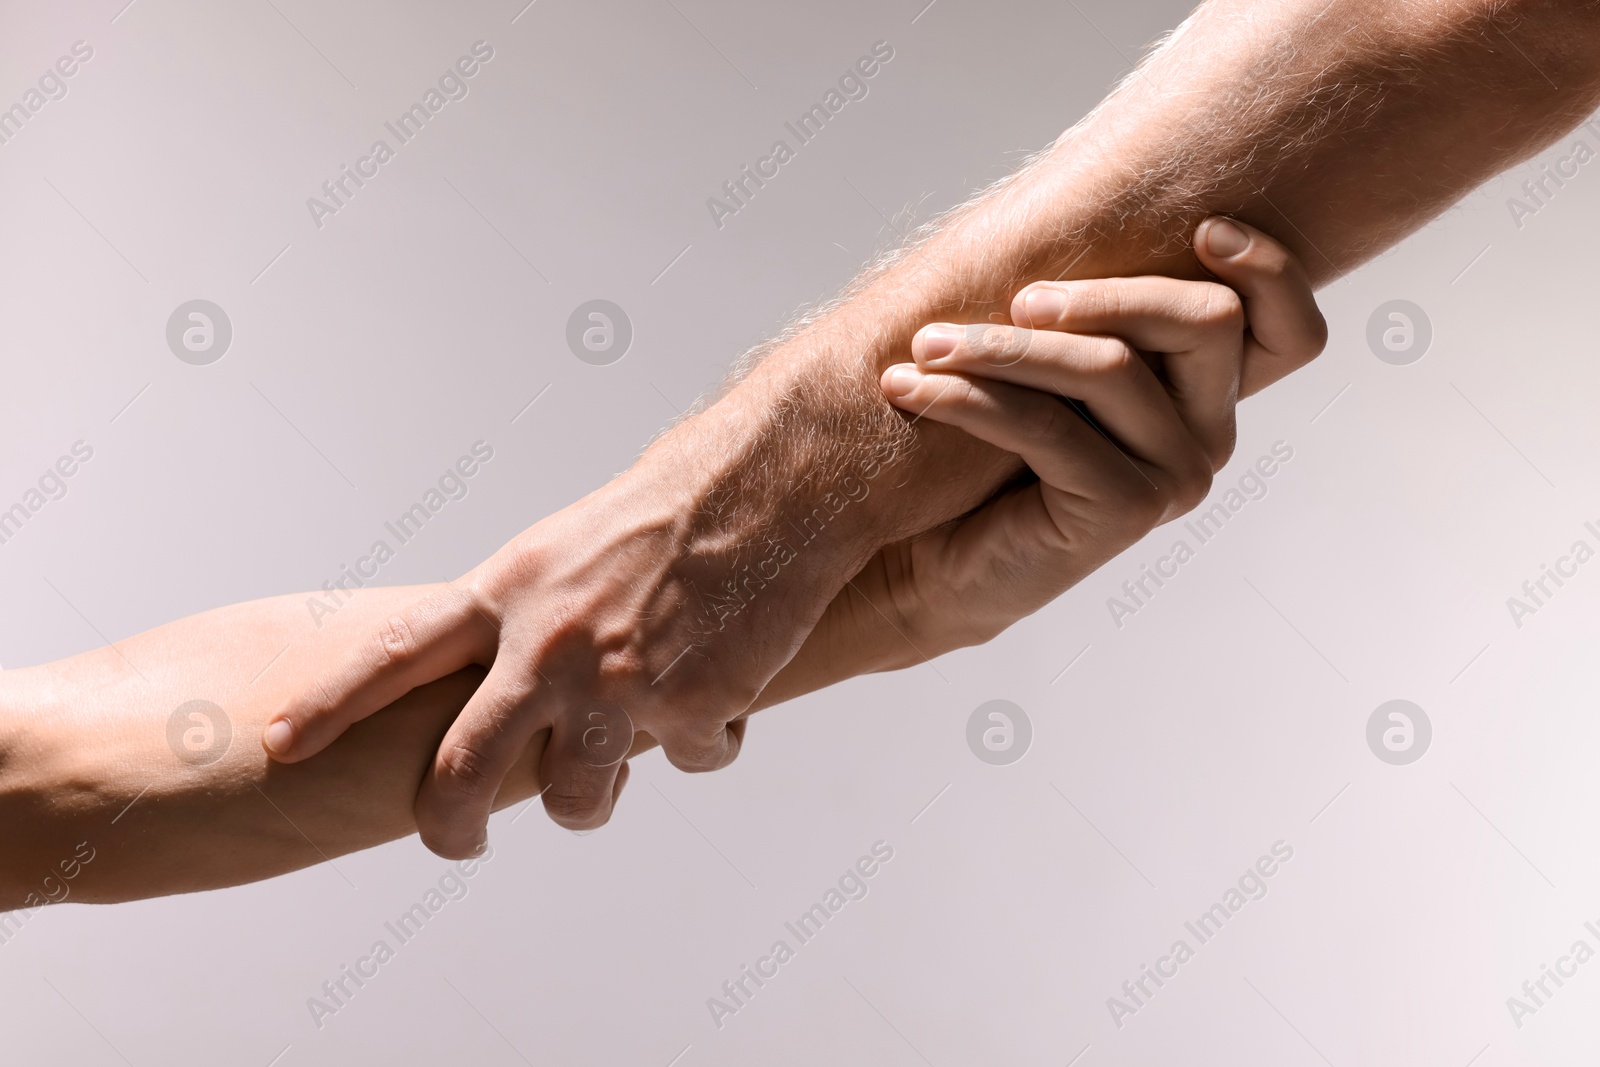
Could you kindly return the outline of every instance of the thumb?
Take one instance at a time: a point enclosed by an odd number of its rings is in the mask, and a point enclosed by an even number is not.
[[[1195,252],[1201,264],[1238,293],[1245,308],[1249,331],[1246,337],[1240,389],[1240,397],[1251,395],[1310,362],[1325,348],[1327,327],[1302,264],[1287,248],[1260,230],[1231,218],[1211,217],[1202,222],[1195,233]]]
[[[299,762],[322,751],[354,723],[388,706],[411,690],[460,670],[484,657],[485,648],[492,654],[496,633],[468,596],[449,586],[393,616],[323,673],[311,690],[295,696],[269,720],[263,732],[262,745],[274,760],[285,763]]]

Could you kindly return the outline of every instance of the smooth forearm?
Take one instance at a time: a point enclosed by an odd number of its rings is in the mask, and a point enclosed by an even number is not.
[[[473,669],[423,687],[353,728],[316,759],[289,766],[269,762],[260,744],[261,728],[287,692],[317,684],[320,672],[391,613],[428,591],[414,587],[364,590],[317,630],[301,595],[227,607],[173,623],[103,649],[54,663],[0,674],[0,816],[8,830],[0,844],[0,911],[53,899],[104,902],[221,887],[278,875],[413,833],[415,789],[444,733],[482,676]],[[536,751],[508,779],[499,801],[505,805],[538,792]],[[223,709],[227,725],[184,719],[176,733],[168,727],[174,711],[191,700],[206,700]],[[213,761],[222,729],[232,732],[225,752]],[[71,864],[81,845],[94,854],[91,863]]]

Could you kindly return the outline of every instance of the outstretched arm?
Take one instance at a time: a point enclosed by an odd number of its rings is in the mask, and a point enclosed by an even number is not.
[[[415,782],[483,672],[474,668],[425,686],[350,729],[317,758],[290,767],[268,762],[258,743],[267,708],[318,678],[327,658],[426,588],[362,590],[319,634],[300,597],[279,597],[212,611],[55,664],[0,674],[0,882],[0,909],[66,900],[110,901],[223,886],[274,875],[411,833]],[[1119,314],[1035,331],[1004,331],[1003,349],[963,342],[944,356],[922,345],[909,387],[893,391],[897,406],[948,422],[1024,456],[1040,480],[990,504],[942,538],[927,539],[920,575],[970,612],[1040,604],[1118,549],[1127,512],[1156,517],[1156,482],[1192,482],[1184,503],[1192,503],[1231,449],[1239,371],[1250,352],[1313,350],[1323,328],[1300,267],[1262,233],[1241,230],[1250,247],[1224,258],[1205,250],[1215,220],[1202,230],[1202,262],[1232,286],[1157,278],[1075,284],[1079,292],[1121,293]],[[827,671],[805,672],[818,657],[802,652],[757,701],[762,707],[835,680]],[[499,804],[532,796],[549,731],[539,731],[508,777]],[[622,761],[614,738],[590,725],[589,750],[608,765]],[[1067,390],[1082,398],[1097,430],[1058,399]],[[632,739],[635,752],[653,743],[642,733]],[[0,915],[0,943],[15,928]]]
[[[1157,273],[1196,276],[1186,238],[1204,214],[1232,214],[1279,238],[1324,282],[1409,233],[1473,187],[1575,125],[1600,99],[1600,4],[1581,0],[1210,0],[1098,109],[1031,164],[862,277],[843,297],[776,341],[726,397],[665,435],[617,482],[522,534],[448,593],[396,614],[317,688],[287,699],[267,738],[277,759],[299,761],[407,690],[475,663],[493,666],[429,766],[418,802],[418,824],[429,846],[449,857],[473,853],[504,777],[535,730],[553,728],[542,766],[546,809],[566,826],[596,826],[610,815],[616,774],[583,760],[581,717],[600,700],[620,707],[685,770],[715,769],[736,755],[750,702],[794,654],[837,592],[885,547],[970,511],[1019,470],[1015,457],[928,418],[912,425],[881,397],[879,372],[908,355],[912,333],[929,321],[976,323],[1055,314],[1011,305],[1018,287],[1031,279]],[[1244,368],[1246,394],[1294,366],[1265,359]],[[883,603],[886,628],[897,628],[895,604]]]
[[[218,609],[163,626],[112,646],[41,666],[0,672],[0,907],[0,911],[61,901],[107,902],[227,886],[281,874],[412,833],[415,788],[440,739],[481,678],[482,671],[469,670],[419,689],[348,732],[319,759],[296,767],[272,764],[260,747],[260,729],[284,696],[312,683],[332,650],[359,640],[378,620],[430,590],[415,587],[363,590],[323,627],[317,643],[303,597],[286,596]],[[500,802],[507,804],[538,793],[538,742],[508,777]]]

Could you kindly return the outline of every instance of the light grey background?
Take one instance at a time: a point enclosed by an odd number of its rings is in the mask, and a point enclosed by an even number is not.
[[[1520,227],[1507,206],[1528,165],[1324,295],[1333,338],[1323,359],[1244,408],[1238,457],[1217,492],[1281,439],[1295,450],[1269,487],[1120,630],[1105,601],[1180,534],[1164,529],[997,642],[898,675],[859,679],[760,718],[736,767],[689,778],[646,756],[612,826],[579,838],[533,814],[494,820],[495,860],[338,1014],[316,1027],[305,1002],[434,884],[447,866],[411,839],[254,887],[106,908],[50,908],[0,950],[6,1062],[289,1065],[388,1062],[715,1064],[1566,1064],[1600,1055],[1600,961],[1588,965],[1518,1030],[1505,1002],[1600,919],[1600,738],[1592,667],[1600,626],[1600,563],[1591,564],[1518,630],[1504,602],[1598,518],[1594,270],[1600,164],[1591,164]],[[427,582],[464,571],[515,532],[621,471],[656,431],[800,306],[830,294],[901,231],[997,177],[1086,112],[1186,3],[978,4],[956,0],[746,6],[719,0],[425,4],[115,0],[5,7],[0,29],[0,105],[9,105],[79,39],[95,56],[0,154],[1,503],[7,506],[79,438],[96,456],[0,554],[0,662],[12,667],[62,657],[217,604],[320,586],[481,437],[497,457],[383,574],[384,582]],[[880,39],[896,51],[869,89],[719,231],[704,203]],[[339,215],[313,226],[306,202],[480,38],[495,58]],[[879,839],[895,848],[864,900],[850,904],[721,1030],[705,1005]],[[1295,852],[1254,901],[1119,1030],[1106,1002],[1160,954],[1278,840]],[[204,368],[174,359],[163,334],[173,308],[199,297],[227,309],[235,334],[225,358]],[[1410,367],[1381,363],[1365,344],[1368,315],[1392,298],[1416,301],[1433,321],[1432,350]],[[568,314],[596,297],[626,308],[636,335],[623,361],[591,367],[565,347]],[[967,750],[967,718],[992,698],[1026,708],[1035,736],[1021,762],[991,767]],[[1432,750],[1409,767],[1384,764],[1365,745],[1372,709],[1402,697],[1431,716]]]

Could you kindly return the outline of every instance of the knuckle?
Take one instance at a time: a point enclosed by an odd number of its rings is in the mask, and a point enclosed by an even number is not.
[[[598,691],[605,692],[627,689],[641,677],[655,677],[670,659],[664,660],[659,667],[650,659],[645,648],[630,639],[635,635],[631,633],[620,637],[600,636],[595,640],[601,647],[597,665]],[[690,665],[680,661],[676,666],[680,668]],[[662,653],[670,657],[672,653]]]
[[[1207,453],[1211,473],[1214,479],[1215,474],[1223,469],[1231,459],[1237,444],[1237,430],[1236,423],[1230,423],[1225,432],[1219,439],[1212,443]]]
[[[681,743],[664,749],[669,759],[677,769],[690,773],[704,773],[720,769],[731,763],[737,754],[737,746],[729,745],[725,740],[710,744],[698,743]]]
[[[962,340],[964,348],[969,355],[986,356],[1003,345],[1002,327],[991,323],[973,323],[964,327]]]
[[[497,680],[498,691],[489,707],[497,730],[502,728],[530,706],[539,692],[539,683],[532,675],[520,674],[508,679]]]
[[[976,647],[984,645],[994,640],[1008,628],[1006,624],[996,620],[981,620],[969,624],[964,632],[964,636],[960,647]]]
[[[1202,326],[1221,332],[1242,333],[1246,322],[1244,304],[1237,292],[1227,286],[1206,282],[1201,290],[1197,318]]]
[[[1171,493],[1171,502],[1180,514],[1189,512],[1206,499],[1212,487],[1214,475],[1210,460],[1200,454],[1196,454],[1192,462],[1187,463],[1177,474]]]
[[[419,824],[419,837],[426,848],[439,857],[450,860],[464,860],[473,858],[476,852],[476,844],[467,836],[442,828]]]
[[[1273,280],[1280,280],[1289,276],[1293,268],[1293,262],[1287,250],[1275,243],[1255,242],[1259,249],[1252,264],[1255,271],[1266,278]]]
[[[399,614],[390,616],[378,630],[376,634],[377,650],[381,663],[393,666],[403,665],[415,657],[418,649],[415,632],[406,618]]]
[[[1127,310],[1129,297],[1127,280],[1119,278],[1110,278],[1097,281],[1083,283],[1078,297],[1080,310],[1090,316],[1102,319],[1121,319]]]
[[[1320,310],[1314,306],[1306,322],[1301,353],[1304,362],[1308,363],[1320,356],[1325,351],[1329,338],[1329,328],[1325,317]]]
[[[969,325],[965,331],[965,347],[968,355],[979,359],[986,363],[1004,365],[1015,362],[1026,353],[1028,338],[1031,332],[1008,325],[987,323]]]
[[[906,638],[897,645],[889,644],[877,662],[884,665],[877,669],[900,670],[926,662],[924,657],[931,659],[978,642],[967,639],[965,628],[956,622],[936,619],[916,619],[900,629]]]
[[[1066,434],[1064,419],[1070,412],[1062,401],[1041,394],[1029,401],[1023,410],[1016,413],[1020,418],[1028,436],[1037,441],[1054,441],[1063,438]]]
[[[1100,341],[1099,353],[1095,356],[1093,373],[1117,381],[1126,381],[1134,377],[1144,369],[1143,361],[1136,349],[1126,342],[1116,338],[1105,338]]]
[[[1010,627],[1015,618],[984,611],[968,611],[940,632],[940,640],[932,645],[932,649],[923,648],[927,654],[936,655],[962,648],[981,646],[990,642]],[[1028,581],[1032,576],[1023,572],[1014,576],[1023,581]]]
[[[552,819],[563,824],[578,824],[580,828],[592,823],[596,816],[604,812],[604,797],[598,794],[587,794],[551,787],[544,792],[542,799],[545,810]]]
[[[975,381],[963,375],[949,375],[949,381],[941,386],[933,401],[929,405],[930,409],[936,404],[948,404],[952,407],[969,409],[980,408],[984,404],[985,395]]]
[[[1103,497],[1097,527],[1111,541],[1124,547],[1136,542],[1162,521],[1169,507],[1169,492],[1161,485],[1162,479],[1156,477],[1149,480],[1141,477],[1121,480],[1115,488]]]
[[[1068,332],[1082,325],[1115,317],[1123,303],[1117,281],[1112,279],[1067,282],[1059,287],[1065,299],[1065,307],[1056,328]]]
[[[1170,498],[1168,492],[1159,486],[1153,486],[1142,481],[1124,496],[1118,509],[1118,515],[1123,519],[1122,528],[1124,535],[1135,541],[1161,522],[1168,510]]]
[[[298,724],[306,721],[324,718],[334,714],[343,704],[342,694],[335,686],[331,678],[325,675],[320,675],[309,682],[307,690],[289,709],[289,717]]]
[[[722,765],[721,760],[713,754],[703,751],[696,751],[687,753],[680,752],[676,757],[671,757],[671,761],[678,770],[688,773],[707,773],[720,769]]]
[[[438,784],[457,795],[477,798],[493,790],[497,784],[492,771],[492,761],[481,751],[469,745],[454,743],[442,749],[439,756]]]
[[[729,719],[745,713],[760,696],[765,687],[764,680],[746,676],[726,679],[717,688],[714,693],[715,702],[713,706],[718,720]],[[738,737],[733,737],[736,744]]]

